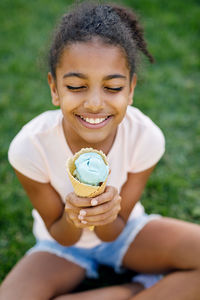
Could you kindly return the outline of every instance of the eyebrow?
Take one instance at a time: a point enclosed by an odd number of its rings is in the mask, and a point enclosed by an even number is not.
[[[81,73],[73,72],[68,72],[70,73],[66,73],[63,77],[64,78],[73,77],[77,77],[83,79],[87,79],[89,78],[85,75]],[[126,79],[127,77],[123,75],[119,74],[112,74],[107,76],[106,76],[102,79],[106,80],[110,80],[112,79],[119,78]]]
[[[105,77],[104,76],[104,80],[109,80],[113,79],[118,78],[126,79],[126,76],[119,74],[112,74],[110,75],[109,75]]]
[[[70,73],[66,73],[63,77],[63,78],[72,77],[77,77],[83,79],[87,79],[87,76],[83,75],[85,74],[73,72],[68,72]]]

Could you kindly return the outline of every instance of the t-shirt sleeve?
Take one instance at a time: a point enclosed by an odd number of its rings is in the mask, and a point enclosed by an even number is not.
[[[39,182],[44,183],[49,182],[49,180],[44,158],[41,151],[40,147],[34,139],[33,137],[29,136],[22,131],[14,138],[10,145],[8,152],[8,159],[11,165],[18,171],[29,178]]]
[[[132,152],[132,153],[129,172],[134,173],[141,172],[151,167],[157,163],[161,158],[163,155],[165,151],[165,139],[163,134],[159,127],[158,127],[153,123],[148,127],[142,130],[141,128],[141,133],[138,135],[139,137]]]

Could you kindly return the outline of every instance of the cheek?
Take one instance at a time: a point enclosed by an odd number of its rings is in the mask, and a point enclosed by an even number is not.
[[[66,112],[72,112],[74,110],[80,105],[81,101],[79,98],[80,97],[76,97],[71,95],[66,95],[66,94],[62,97],[61,104],[61,108]]]
[[[124,113],[122,112],[126,111],[126,109],[128,105],[128,97],[125,95],[122,96],[120,95],[116,97],[110,101],[110,105],[118,111],[118,113]]]
[[[117,112],[117,116],[118,122],[121,122],[124,117],[126,113],[127,107],[129,105],[127,97],[123,97],[119,99],[116,99],[115,106],[115,108]]]

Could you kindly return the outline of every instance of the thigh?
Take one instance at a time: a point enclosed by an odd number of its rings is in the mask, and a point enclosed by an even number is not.
[[[0,294],[0,299],[13,300],[13,299],[18,300],[29,299],[46,300],[58,295],[65,293],[71,290],[82,281],[85,275],[84,269],[75,264],[53,254],[46,252],[36,252],[24,257],[14,268],[13,268],[4,281],[1,287]]]
[[[198,225],[170,218],[161,218],[150,222],[142,229],[130,246],[123,259],[123,266],[141,272],[149,273],[156,272],[166,272],[178,269],[184,270],[200,268],[200,263],[199,259],[200,255],[200,226]]]

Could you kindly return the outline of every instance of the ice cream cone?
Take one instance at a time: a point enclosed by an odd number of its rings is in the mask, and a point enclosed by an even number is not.
[[[104,153],[101,151],[96,150],[92,148],[83,148],[78,152],[71,158],[68,159],[67,164],[67,170],[69,177],[74,189],[75,194],[79,196],[80,197],[95,197],[98,195],[99,195],[104,192],[106,185],[107,179],[99,186],[94,186],[82,183],[77,180],[73,175],[75,168],[75,162],[76,160],[81,154],[91,152],[95,152],[100,155],[103,159],[106,165],[108,165],[107,159]]]
[[[100,186],[94,186],[79,182],[73,175],[75,168],[76,170],[75,163],[76,160],[81,154],[91,152],[95,152],[100,155],[103,159],[106,165],[108,165],[108,162],[105,154],[101,151],[96,150],[92,148],[82,148],[79,152],[75,153],[75,155],[67,160],[67,171],[71,182],[74,189],[75,194],[80,197],[88,197],[90,198],[95,197],[99,195],[104,192],[106,186],[107,178],[106,179]],[[90,226],[90,230],[94,230],[94,226]]]

